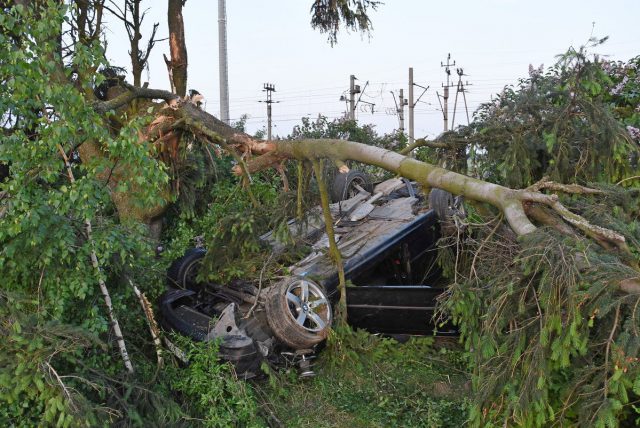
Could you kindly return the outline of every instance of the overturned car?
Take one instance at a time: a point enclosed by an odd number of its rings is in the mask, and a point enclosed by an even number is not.
[[[289,231],[310,245],[311,251],[306,257],[289,267],[286,276],[271,284],[262,284],[262,280],[218,284],[197,282],[198,267],[207,250],[198,248],[190,249],[168,269],[169,290],[161,297],[161,313],[165,327],[201,341],[219,340],[219,354],[222,359],[234,363],[238,375],[248,378],[257,375],[263,361],[276,365],[286,363],[298,365],[302,376],[313,375],[310,362],[318,345],[328,336],[333,319],[332,305],[338,300],[338,271],[328,254],[328,240],[319,207],[311,211],[306,222],[289,221]],[[436,260],[436,243],[439,237],[439,218],[448,215],[454,208],[455,200],[446,192],[432,191],[429,203],[420,194],[415,184],[401,179],[393,179],[380,183],[371,192],[358,180],[348,181],[342,195],[348,198],[330,205],[338,247],[342,255],[347,287],[347,317],[350,325],[376,333],[395,335],[433,334],[435,300],[444,290]],[[275,252],[281,251],[283,246],[270,231],[260,239]],[[446,325],[440,327],[440,333],[452,333],[452,329]]]

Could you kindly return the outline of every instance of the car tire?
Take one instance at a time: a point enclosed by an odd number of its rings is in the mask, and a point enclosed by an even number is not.
[[[314,282],[305,278],[294,277],[273,286],[271,292],[266,301],[266,311],[268,323],[275,336],[286,345],[294,349],[306,349],[310,348],[326,339],[331,328],[332,316],[331,305],[324,289]]]
[[[461,197],[455,197],[451,193],[441,189],[433,188],[429,194],[429,205],[431,209],[433,209],[441,222],[448,222],[453,220],[453,216],[457,214],[459,216],[464,218],[464,210]]]
[[[369,193],[373,193],[373,185],[367,174],[356,170],[352,170],[347,173],[338,173],[333,182],[331,189],[331,198],[334,203],[348,199],[356,195],[359,191],[354,185],[358,185]]]
[[[198,270],[206,253],[206,250],[202,248],[192,248],[187,250],[183,256],[175,260],[170,266],[167,271],[167,281],[169,286],[175,288],[198,290],[198,284],[196,280]]]

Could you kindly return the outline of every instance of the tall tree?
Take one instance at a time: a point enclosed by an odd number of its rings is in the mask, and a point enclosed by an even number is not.
[[[548,89],[554,95],[543,103],[546,110],[517,108],[524,116],[495,122],[496,138],[513,139],[508,146],[522,155],[514,160],[540,163],[539,175],[557,168],[556,180],[529,177],[510,187],[466,176],[380,148],[339,140],[261,141],[232,128],[185,99],[187,63],[181,0],[169,0],[170,64],[174,92],[136,86],[98,72],[107,66],[100,42],[102,1],[75,2],[70,9],[53,1],[38,8],[12,7],[0,16],[0,108],[5,122],[0,161],[12,165],[8,179],[0,184],[0,255],[0,272],[10,288],[39,298],[33,307],[47,302],[47,314],[57,320],[81,311],[89,328],[105,333],[111,322],[80,302],[96,293],[92,284],[104,280],[105,270],[93,269],[89,279],[81,266],[94,254],[113,263],[113,272],[134,264],[142,251],[130,235],[139,222],[149,222],[162,215],[175,193],[167,174],[186,140],[220,148],[236,158],[235,174],[246,176],[288,160],[353,160],[376,165],[419,182],[426,188],[440,188],[465,197],[473,206],[476,221],[485,215],[490,230],[481,229],[471,252],[461,248],[453,270],[467,275],[467,282],[456,275],[452,289],[462,304],[453,310],[478,361],[477,391],[481,398],[473,416],[475,422],[542,425],[557,417],[567,422],[604,423],[631,411],[631,394],[640,395],[640,368],[636,356],[640,340],[637,313],[640,291],[637,185],[629,190],[588,185],[587,181],[605,176],[631,186],[637,173],[637,144],[612,123],[605,138],[598,134],[599,110],[608,113],[598,97],[582,97],[576,90],[599,91],[581,63],[566,79]],[[342,19],[350,29],[369,29],[367,10],[378,2],[317,2],[312,9],[323,29],[335,35]],[[549,126],[550,134],[519,128],[523,117],[535,124],[550,125],[551,112],[566,112],[565,121]],[[498,251],[490,252],[493,269],[480,269],[488,243],[508,246],[507,257]],[[100,225],[91,236],[77,225],[96,220]],[[532,144],[530,153],[518,146],[518,136],[526,136]],[[106,83],[106,97],[97,97],[93,87]],[[59,174],[66,167],[77,178],[70,182]],[[567,171],[585,173],[574,182]],[[72,160],[77,151],[82,162],[64,162],[65,156]],[[480,131],[466,142],[470,144],[484,136]],[[38,372],[44,364],[33,363],[29,369]],[[512,373],[523,382],[507,383]],[[498,161],[488,158],[489,173]],[[9,315],[7,324],[20,331]],[[463,226],[455,237],[467,236]],[[118,220],[109,215],[115,205]],[[486,140],[485,150],[495,150]],[[23,342],[11,342],[23,350]]]
[[[168,0],[168,19],[170,52],[171,60],[167,62],[172,83],[172,87],[177,95],[184,97],[186,95],[187,81],[187,68],[188,64],[186,43],[184,31],[184,22],[182,12],[186,0]]]
[[[132,68],[133,86],[141,86],[141,79],[142,73],[147,64],[150,53],[158,40],[155,38],[159,24],[154,22],[147,44],[145,48],[141,48],[139,44],[143,37],[142,32],[142,26],[147,12],[141,10],[141,6],[142,0],[125,0],[123,7],[112,1],[110,6],[104,7],[115,16],[120,19],[125,27],[129,41],[130,47],[129,54]]]

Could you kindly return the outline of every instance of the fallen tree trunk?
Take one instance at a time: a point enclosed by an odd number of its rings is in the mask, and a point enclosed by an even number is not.
[[[537,229],[525,212],[523,203],[538,203],[548,206],[558,213],[568,222],[598,241],[608,243],[624,252],[629,252],[624,237],[610,230],[593,225],[578,215],[567,210],[559,201],[557,195],[548,195],[530,189],[516,190],[463,175],[380,148],[342,140],[318,140],[290,141],[278,141],[273,151],[255,159],[248,163],[249,172],[254,172],[283,158],[312,159],[323,157],[335,160],[353,160],[380,167],[415,181],[425,186],[443,189],[453,194],[462,196],[480,202],[489,203],[502,211],[510,226],[519,237],[532,232]],[[583,193],[585,188],[578,188],[576,192]],[[573,189],[564,185],[563,189]]]
[[[520,237],[529,234],[537,229],[525,210],[526,205],[537,204],[545,206],[566,223],[558,229],[566,229],[570,225],[579,230],[603,247],[632,256],[623,236],[611,230],[591,224],[579,215],[570,211],[561,204],[557,195],[540,193],[543,188],[572,193],[588,193],[589,189],[578,186],[557,185],[544,181],[527,189],[514,189],[470,177],[381,148],[344,140],[330,139],[267,142],[258,140],[236,130],[189,102],[165,91],[128,87],[128,92],[109,102],[110,109],[137,98],[165,99],[168,106],[159,113],[164,117],[163,121],[173,121],[173,128],[186,130],[219,145],[228,151],[232,151],[240,163],[233,168],[236,175],[249,174],[277,165],[285,159],[312,160],[326,157],[336,162],[352,160],[380,167],[417,182],[426,187],[439,188],[468,199],[492,205],[501,211],[513,231]],[[640,294],[640,278],[630,278],[618,287],[626,293]],[[96,104],[96,110],[105,110],[105,105]],[[637,260],[631,264],[637,270]],[[150,126],[158,126],[156,121]]]
[[[555,212],[567,223],[575,227],[607,249],[615,248],[619,252],[634,259],[627,246],[624,236],[608,229],[593,225],[579,215],[572,212],[561,204],[557,195],[547,195],[530,189],[516,190],[463,175],[380,148],[348,141],[319,139],[299,141],[281,141],[276,144],[273,151],[265,154],[251,161],[247,165],[250,172],[254,172],[284,158],[305,159],[316,159],[321,157],[337,160],[353,160],[380,167],[415,181],[425,186],[439,188],[476,201],[491,204],[502,211],[512,230],[519,236],[527,235],[537,229],[525,211],[525,205],[534,203],[546,206]],[[617,287],[625,293],[640,294],[640,275],[620,282]],[[570,193],[596,193],[580,186],[558,186],[554,186]],[[545,180],[538,187],[554,187]],[[637,260],[631,263],[637,272]],[[237,166],[235,172],[239,173]]]
[[[383,168],[415,181],[425,186],[443,189],[457,195],[461,195],[474,200],[491,204],[503,211],[511,227],[519,236],[531,232],[536,229],[526,215],[521,203],[528,200],[539,201],[547,195],[524,191],[511,189],[495,184],[476,179],[416,160],[388,150],[363,144],[341,140],[318,139],[320,140],[288,141],[278,142],[273,152],[266,155],[270,157],[304,159],[312,159],[323,157],[342,160],[353,160]],[[259,158],[248,163],[250,172],[255,172],[256,168],[252,168],[252,164],[261,166],[271,163]]]

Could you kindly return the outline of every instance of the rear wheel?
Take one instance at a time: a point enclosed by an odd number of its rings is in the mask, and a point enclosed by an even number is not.
[[[441,222],[447,222],[452,221],[454,216],[457,216],[461,218],[465,217],[463,202],[463,198],[461,196],[455,197],[449,192],[436,188],[430,190],[429,199],[429,205],[436,213]]]
[[[331,198],[333,203],[348,199],[358,194],[360,190],[357,188],[359,187],[370,193],[373,193],[373,186],[370,179],[367,174],[356,170],[352,170],[347,173],[340,173],[336,175],[331,190]]]
[[[198,282],[196,280],[202,261],[206,253],[206,250],[201,248],[192,248],[187,250],[183,256],[175,260],[167,270],[167,279],[169,287],[177,288],[197,290],[198,286]]]
[[[322,287],[314,282],[304,278],[293,278],[274,286],[273,290],[266,303],[266,309],[269,325],[278,339],[290,347],[296,349],[306,349],[326,339],[330,329],[332,320],[331,305]]]

